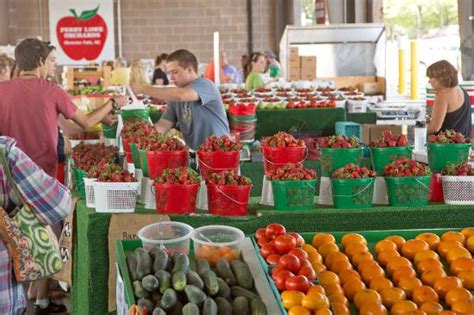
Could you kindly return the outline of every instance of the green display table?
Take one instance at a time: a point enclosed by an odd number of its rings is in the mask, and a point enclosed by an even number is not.
[[[347,121],[358,123],[362,125],[363,124],[375,124],[377,119],[376,113],[374,112],[368,111],[365,113],[347,113]]]

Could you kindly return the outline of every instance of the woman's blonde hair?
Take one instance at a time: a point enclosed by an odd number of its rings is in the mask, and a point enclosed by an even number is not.
[[[130,72],[130,83],[133,84],[148,85],[150,84],[150,80],[145,70],[145,68],[143,64],[140,60],[136,60],[132,62]]]
[[[458,76],[457,71],[454,66],[449,63],[449,62],[445,60],[441,60],[435,63],[434,63],[427,68],[426,73],[426,77],[437,79],[440,84],[444,87],[450,88],[454,87],[458,85]]]

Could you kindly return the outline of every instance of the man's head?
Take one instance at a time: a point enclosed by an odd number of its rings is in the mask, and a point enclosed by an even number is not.
[[[3,81],[10,80],[11,78],[11,72],[13,65],[14,67],[14,62],[12,59],[5,55],[0,55],[0,82]]]
[[[56,47],[50,44],[50,42],[46,42],[48,50],[48,52],[49,52],[46,60],[46,64],[48,68],[48,76],[52,78],[54,78],[56,74],[57,60],[57,58]]]
[[[181,49],[174,52],[168,56],[167,61],[167,71],[169,72],[171,81],[178,87],[182,87],[187,85],[193,81],[198,78],[198,62],[196,57],[188,50]]]
[[[127,63],[126,59],[122,57],[119,57],[115,59],[115,63],[114,68],[116,69],[124,67],[127,67]]]
[[[46,79],[48,75],[48,68],[46,60],[48,56],[49,52],[47,43],[43,41],[36,39],[30,38],[22,41],[15,49],[15,58],[17,65],[21,71],[28,72],[37,71],[38,69],[41,78]]]
[[[267,50],[266,52],[265,50],[265,56],[268,62],[273,62],[274,59],[276,59],[276,55],[271,50]]]

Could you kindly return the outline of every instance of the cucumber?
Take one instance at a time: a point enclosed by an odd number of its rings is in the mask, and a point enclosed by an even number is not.
[[[132,285],[133,285],[134,293],[137,298],[148,298],[149,296],[149,292],[144,289],[140,280],[135,280],[137,281],[134,281]]]
[[[189,259],[187,255],[183,253],[175,252],[172,257],[173,261],[173,267],[172,272],[173,274],[178,271],[181,271],[187,274],[189,270],[189,263],[190,265]]]
[[[231,289],[231,293],[232,297],[236,298],[237,297],[244,297],[250,300],[259,298],[259,296],[253,292],[241,287],[237,286],[232,286]]]
[[[162,307],[165,311],[169,311],[170,310],[176,305],[177,301],[177,297],[176,293],[173,289],[169,288],[164,292],[164,293],[161,299],[160,303],[161,309]]]
[[[207,298],[204,303],[204,305],[202,309],[202,315],[217,315],[217,312],[218,310],[216,302],[211,298]]]
[[[169,258],[167,252],[163,249],[157,248],[153,248],[150,252],[151,257],[152,255],[153,261],[153,272],[157,272],[159,270],[165,270],[168,268],[169,262]]]
[[[182,271],[176,271],[172,276],[172,286],[174,290],[179,291],[183,291],[187,283],[186,274]]]
[[[217,273],[228,285],[232,286],[237,284],[235,277],[227,260],[223,259],[219,259],[216,264],[216,267]]]
[[[194,271],[190,270],[186,276],[187,276],[187,283],[196,286],[202,290],[204,289],[204,283],[200,276]]]
[[[231,295],[230,289],[226,282],[222,279],[218,277],[217,280],[219,288],[217,296],[221,297],[225,299],[229,299]]]
[[[209,270],[207,271],[201,275],[204,282],[207,293],[212,296],[216,295],[219,291],[219,285],[217,281],[217,277],[215,273],[213,271]]]
[[[167,314],[162,308],[158,307],[154,309],[152,315],[167,315]]]
[[[252,299],[250,303],[251,313],[253,315],[267,315],[267,310],[265,305],[261,299]]]
[[[207,260],[201,258],[196,261],[197,268],[197,272],[202,278],[202,276],[206,271],[210,270],[210,266]]]
[[[164,294],[164,293],[167,289],[171,287],[171,282],[170,284],[171,279],[171,275],[166,271],[162,270],[158,270],[155,274],[155,277],[158,279],[159,283],[159,289],[160,293]]]
[[[204,302],[207,296],[206,295],[202,290],[197,287],[193,285],[186,285],[185,289],[185,293],[189,302],[195,303],[196,305],[201,306]]]
[[[234,275],[237,281],[238,285],[244,288],[249,290],[253,288],[253,279],[252,275],[248,266],[245,262],[239,260],[235,260],[230,263]]]
[[[146,308],[147,309],[147,313],[151,313],[153,311],[154,307],[154,303],[150,300],[142,298],[137,301],[137,303],[138,307],[142,308]]]
[[[142,248],[137,248],[135,251],[136,256],[137,260],[137,270],[138,278],[141,279],[145,276],[152,273],[152,263],[150,255]]]
[[[153,275],[148,275],[144,277],[141,282],[144,289],[150,292],[154,292],[159,286],[159,282],[157,278]]]
[[[126,261],[128,269],[130,276],[132,282],[139,279],[137,271],[137,259],[135,253],[136,252],[128,252],[126,256]]]
[[[239,296],[234,299],[232,303],[233,314],[236,315],[245,315],[249,314],[249,307],[248,302],[246,298],[242,296]]]
[[[214,299],[216,303],[218,308],[218,315],[227,315],[232,314],[232,306],[229,301],[221,297],[218,297]]]
[[[154,291],[152,294],[151,298],[152,300],[155,304],[159,304],[160,300],[161,300],[162,294],[158,291]]]
[[[199,307],[195,304],[190,302],[185,305],[184,306],[182,310],[182,314],[185,315],[199,315],[200,313]]]

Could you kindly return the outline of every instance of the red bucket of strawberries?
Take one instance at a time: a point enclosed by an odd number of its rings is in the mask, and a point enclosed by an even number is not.
[[[262,141],[262,151],[264,162],[265,175],[269,175],[273,171],[283,166],[287,163],[302,163],[305,159],[306,146],[303,140],[297,140],[290,134],[283,132],[279,132],[272,136],[264,138]]]
[[[124,122],[123,127],[121,131],[122,143],[126,158],[128,163],[133,163],[133,157],[131,148],[129,144],[134,142],[136,137],[137,137],[144,133],[144,130],[148,130],[151,129],[156,130],[148,123],[140,119],[135,119]]]
[[[211,136],[200,146],[197,152],[199,169],[201,175],[204,180],[207,180],[212,173],[221,173],[225,171],[234,171],[237,175],[239,166],[240,152],[242,148],[242,144],[232,140],[227,136],[218,137],[214,136]]]
[[[155,141],[150,142],[147,149],[146,156],[148,166],[148,170],[150,179],[154,179],[160,176],[165,169],[172,168],[186,167],[188,162],[188,149],[178,138],[168,137],[162,135],[158,135]]]
[[[207,181],[209,213],[217,215],[228,216],[243,216],[248,214],[248,203],[252,187],[252,183],[250,179],[244,176],[237,175],[232,171],[223,171],[225,172],[211,174]]]

